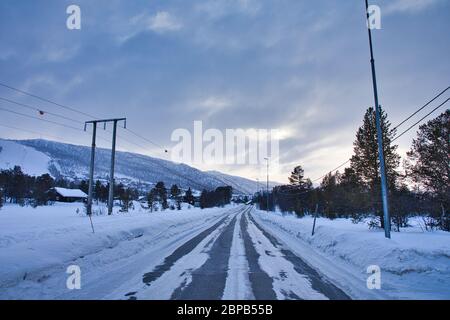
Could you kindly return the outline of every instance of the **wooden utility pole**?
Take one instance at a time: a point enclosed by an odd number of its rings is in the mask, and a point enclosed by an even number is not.
[[[315,212],[314,217],[314,219],[312,231],[312,236],[314,236],[315,231],[316,221],[318,213],[318,204],[316,204]]]

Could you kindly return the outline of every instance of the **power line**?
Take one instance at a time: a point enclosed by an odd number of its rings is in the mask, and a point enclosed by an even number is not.
[[[84,112],[78,110],[72,107],[58,103],[47,98],[19,89],[1,82],[0,81],[0,86],[2,86],[9,89],[20,93],[40,100],[45,102],[50,103],[64,109],[95,119],[99,119],[99,118]],[[141,139],[159,148],[163,149],[166,154],[168,151],[167,149],[145,137],[129,129],[125,129],[132,134]],[[9,102],[15,103],[23,106],[25,105],[10,100]],[[58,116],[61,118],[63,117],[67,119],[67,118],[63,116]],[[119,135],[122,139],[127,140],[125,139]]]
[[[0,82],[0,86],[2,86],[9,89],[54,105],[73,112],[92,118],[98,119],[98,118],[89,114],[51,100],[25,91]],[[79,123],[83,122],[66,117],[62,115],[50,112],[5,98],[0,97],[0,99],[17,105],[38,111],[39,113],[43,112],[62,119]],[[2,108],[0,110],[1,110],[22,116],[50,123],[79,131],[84,131],[79,128],[72,127],[72,126],[45,119],[43,119]],[[394,129],[396,129],[402,125],[423,109],[433,102],[448,90],[449,86],[432,99],[396,126]],[[164,147],[130,129],[125,129],[133,135],[159,148],[163,149],[165,153],[169,152]],[[392,140],[395,141],[443,105],[450,99],[447,99],[446,101],[433,110],[428,114]],[[186,177],[163,166],[167,171],[171,171],[173,174],[184,178],[187,180],[192,182],[197,185],[202,185],[197,182]],[[147,148],[123,137],[120,138],[126,142],[143,149],[143,150],[147,150]],[[350,162],[350,159],[328,172],[334,172]],[[319,178],[312,180],[313,183],[324,178],[328,173]],[[99,136],[100,138],[108,142],[110,141]]]
[[[45,133],[40,132],[22,128],[17,127],[3,124],[0,124],[0,126],[7,128],[30,133],[48,137],[54,139],[63,141],[66,139],[61,137],[47,134]],[[145,150],[146,150],[146,148],[140,145],[132,143],[133,142],[127,142],[129,143],[139,147]],[[105,138],[101,137],[98,138],[102,139],[107,142],[111,142]],[[42,120],[46,121],[47,120],[36,118],[36,120]],[[27,115],[22,115],[28,117],[30,117]],[[57,124],[62,126],[64,124]],[[84,133],[84,130],[80,130],[83,131]],[[71,128],[74,129],[76,128]]]
[[[84,122],[83,122],[73,119],[54,113],[30,106],[30,105],[23,104],[12,100],[0,97],[0,100],[2,100],[18,105],[40,112],[52,115],[56,117],[58,117],[65,120],[72,121],[76,123],[84,125]],[[124,141],[135,146],[137,146],[143,149],[143,150],[147,150],[147,148],[142,146],[127,139],[123,137],[121,137]],[[109,132],[111,131],[107,130],[105,131]]]
[[[59,123],[52,121],[35,117],[10,110],[6,109],[0,107],[0,111],[1,110],[22,116],[38,120],[43,121],[62,126],[75,130],[84,132],[84,130]],[[188,181],[192,183],[195,186],[200,186],[205,187],[205,185],[188,177],[173,170],[160,163],[159,164],[159,165],[169,172],[176,176],[183,178]],[[59,137],[47,135],[42,133],[17,127],[0,124],[0,126],[6,127],[12,129],[41,135],[45,135],[50,137],[59,139],[64,140]],[[108,142],[110,142],[101,137],[99,137]],[[135,144],[138,146],[140,145]]]
[[[449,98],[432,110],[427,114],[404,131],[401,133],[395,136],[391,142],[395,141],[405,134],[421,122],[437,110],[446,104],[450,99]],[[448,87],[442,91],[432,99],[425,104],[412,114],[396,126],[394,129],[396,129],[402,125],[411,118],[419,112],[425,108],[447,91],[450,87]],[[323,179],[330,173],[334,172],[349,163],[352,159],[349,159],[337,167],[327,173],[316,179],[312,180],[313,183]],[[302,193],[292,194],[293,195],[300,195],[311,191],[307,191]]]
[[[69,125],[46,119],[44,119],[15,111],[3,108],[0,107],[0,110],[7,112],[24,117],[41,121],[68,128],[74,130],[84,132],[81,128],[77,128]],[[189,181],[195,185],[202,185],[202,184],[178,173],[170,169],[165,166],[161,165],[162,167],[176,176],[182,177],[186,180]],[[32,107],[28,105],[22,104],[18,102],[0,97],[0,99],[19,105],[21,105],[30,109],[37,110],[37,108]],[[143,150],[147,150],[147,148],[139,144],[122,137],[123,140],[128,143],[143,149]],[[52,114],[61,118],[67,118],[56,114]],[[138,136],[140,136],[133,131],[129,130],[131,134],[132,133]],[[102,137],[98,137],[104,140],[110,143],[110,141]],[[14,129],[20,130],[19,128],[10,127]],[[42,135],[41,133],[33,132],[33,133]],[[151,140],[145,139],[149,141]],[[31,132],[30,130],[27,131]]]
[[[168,150],[166,149],[161,145],[154,142],[147,138],[140,135],[134,131],[130,129],[126,128],[125,130],[126,130],[135,136],[142,139],[142,140],[146,141],[151,144],[159,148],[163,149],[165,153],[168,153]]]
[[[315,190],[316,189],[309,189],[311,190],[306,190],[306,191],[290,193],[291,192],[281,192],[281,190],[277,190],[277,192],[275,193],[283,195],[287,197],[295,197],[301,195],[306,194]]]
[[[162,167],[169,172],[176,176],[183,178],[188,181],[198,186],[199,185],[205,187],[205,185],[201,184],[201,183],[190,178],[185,175],[184,175],[173,170],[160,163],[157,164]],[[128,141],[126,141],[130,144],[132,144],[138,147],[144,149],[142,150],[147,150],[147,148],[141,145],[134,142]],[[159,160],[164,161],[163,159],[159,159]]]
[[[393,130],[397,129],[398,128],[405,123],[415,115],[431,104],[433,102],[441,96],[448,90],[450,89],[450,86],[449,86],[434,97],[424,105],[417,110],[412,114],[402,121],[396,126],[395,126]],[[435,111],[441,107],[450,100],[450,98],[443,103],[434,109],[424,117],[422,118],[403,132],[395,137],[392,141],[393,142],[399,138],[414,127],[423,120]],[[316,179],[312,180],[312,182],[315,182],[320,180],[327,176],[329,173],[337,171],[339,169],[347,164],[352,160],[350,159],[349,159],[334,169]]]
[[[425,119],[430,115],[447,103],[450,99],[449,97],[447,100],[446,100],[423,117],[418,121],[412,125],[407,129],[400,134],[395,137],[392,141],[393,142],[398,139],[405,134],[414,127]]]
[[[337,167],[320,177],[316,179],[312,180],[313,183],[317,181],[321,180],[326,177],[329,173],[337,171],[339,169],[347,164],[352,160],[350,159],[347,160],[343,163]]]
[[[24,132],[33,133],[31,134],[36,134],[49,137],[52,138],[64,141],[64,139],[60,137],[55,136],[46,134],[39,132],[31,130],[20,128],[13,126],[2,124],[0,124],[1,127],[3,127],[19,131]],[[170,170],[164,166],[163,166],[167,171],[172,171]],[[181,175],[177,174],[175,174],[179,176]],[[198,185],[198,183],[194,183],[197,185]],[[192,182],[194,182],[193,179]]]
[[[74,130],[84,132],[84,130],[65,124],[50,120],[44,119],[26,114],[3,108],[0,107],[0,110],[11,113],[17,115],[33,119],[45,122],[64,127]],[[200,186],[205,187],[205,185],[188,177],[173,170],[165,166],[160,163],[159,165],[169,172],[176,176],[181,177],[190,182],[195,186]],[[131,144],[133,144],[142,148],[146,151],[146,148],[140,145],[130,141],[124,140]],[[110,142],[110,141],[102,137],[98,137],[108,142]],[[33,132],[36,134],[40,134],[42,133]],[[16,128],[13,129],[21,130],[22,129]]]
[[[72,127],[72,126],[57,122],[25,114],[2,108],[0,108],[0,110],[1,110],[18,115],[30,118],[47,122],[57,125],[67,127],[71,129],[84,132],[85,131],[80,128]],[[23,106],[29,109],[41,111],[40,109],[11,100],[0,97],[0,100],[4,100],[8,102]],[[80,124],[85,124],[82,122],[77,120],[71,119],[61,115],[42,110],[42,111],[46,113],[62,119],[73,121]],[[147,150],[147,148],[143,146],[133,142],[127,139],[122,137],[122,138],[126,143],[142,148],[143,150]],[[111,141],[103,137],[99,137],[99,139],[101,139],[107,142]],[[42,134],[40,133],[35,133],[38,134]]]
[[[12,100],[2,97],[0,97],[0,101],[1,100],[29,109],[36,111],[41,115],[47,114],[66,120],[74,122],[81,124],[85,124],[83,122],[67,117],[48,111],[41,108],[35,107],[25,104]]]
[[[63,127],[77,131],[85,132],[82,129],[65,124],[58,122],[33,116],[26,114],[25,114],[11,110],[0,107],[0,110],[3,111],[13,114],[28,118],[37,120],[49,123]],[[100,137],[98,137],[105,141],[109,142],[107,139]]]
[[[81,114],[90,118],[98,119],[98,118],[87,113],[77,110],[73,108],[56,102],[11,86],[5,84],[0,82],[0,86],[2,86],[15,91],[40,100],[46,102],[50,103],[57,106],[70,111]],[[82,129],[73,127],[68,125],[45,119],[43,119],[29,115],[2,108],[0,110],[1,110],[25,117],[38,120],[65,127],[75,130],[85,132]],[[201,186],[205,187],[205,185],[186,176],[172,170],[165,166],[160,164],[163,168],[171,173],[176,176],[181,177],[197,186]],[[169,151],[160,145],[141,135],[130,129],[125,129],[135,136],[157,147],[163,149],[166,153]],[[0,98],[5,101],[19,105],[31,109],[39,111],[43,111],[28,105],[23,104],[15,101],[4,98]],[[147,148],[141,145],[131,141],[123,137],[121,137],[124,141],[128,143],[139,147],[143,149],[143,150],[147,150]],[[53,113],[52,115],[57,116],[64,119],[69,120],[67,117]],[[111,142],[103,138],[99,137],[108,142]],[[50,111],[46,113],[51,114]]]
[[[139,148],[145,151],[148,151],[148,148],[142,145],[127,139],[122,136],[119,136],[122,140],[129,144],[134,145],[134,146]]]
[[[396,126],[395,125],[394,130],[398,128],[414,116],[425,108],[446,92],[446,91],[450,89],[450,86],[449,86],[429,101],[408,117]]]
[[[74,127],[69,125],[60,123],[55,121],[44,119],[26,114],[3,108],[0,107],[0,110],[7,112],[25,117],[42,121],[57,125],[68,128],[73,130],[80,131],[84,131],[79,128]]]
[[[200,186],[205,189],[206,185],[198,181],[196,181],[186,175],[182,174],[171,169],[161,163],[158,163],[159,167],[160,166],[170,173],[171,173],[175,176],[177,176],[186,180],[193,184],[193,186]],[[126,130],[138,137],[149,142],[156,146],[161,148],[164,149],[163,147],[152,142],[144,137],[141,136],[135,132],[129,129],[124,129]],[[134,142],[128,141],[130,143],[143,149],[143,150],[147,150],[147,148],[141,145]],[[167,153],[168,152],[165,148],[165,152]],[[237,190],[242,192],[242,190],[236,189]],[[163,162],[165,160],[159,159]],[[122,139],[124,139],[123,136]]]
[[[25,91],[0,82],[0,86],[2,86],[9,89],[20,93],[40,100],[60,107],[70,111],[73,112],[81,114],[90,118],[96,118],[96,117],[84,112],[80,111],[76,109],[56,102],[51,100]]]

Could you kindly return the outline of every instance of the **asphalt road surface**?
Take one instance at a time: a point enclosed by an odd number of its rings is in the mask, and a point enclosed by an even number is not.
[[[295,254],[274,235],[265,230],[252,216],[252,206],[243,206],[229,210],[211,226],[195,235],[177,248],[158,265],[142,275],[142,285],[134,291],[124,293],[123,299],[174,299],[189,300],[250,299],[263,300],[286,299],[292,300],[323,299],[346,300],[351,298],[317,270],[313,268],[300,256]]]

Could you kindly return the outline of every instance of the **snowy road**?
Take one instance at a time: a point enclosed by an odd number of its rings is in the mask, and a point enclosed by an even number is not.
[[[142,285],[135,290],[125,293],[123,297],[129,299],[205,299],[209,300],[224,299],[350,299],[347,295],[313,269],[301,258],[285,247],[273,236],[256,223],[251,214],[252,208],[247,206],[229,211],[226,216],[209,228],[201,232],[181,245],[152,270],[142,275]]]
[[[371,231],[363,224],[355,224],[349,221],[320,219],[315,236],[311,236],[312,219],[308,217],[300,219],[275,213],[267,213],[245,205],[205,209],[195,208],[150,212],[136,203],[135,209],[128,213],[116,211],[112,216],[104,215],[94,216],[95,234],[91,230],[89,219],[82,213],[82,204],[67,204],[59,203],[52,206],[33,208],[7,204],[0,213],[0,299],[183,299],[350,299],[436,298],[449,299],[449,236],[445,233],[426,233],[414,231],[397,233],[392,241],[386,241],[380,232]],[[367,268],[371,265],[382,266],[382,290],[370,290],[367,286]],[[81,289],[71,289],[67,287],[68,267],[80,268]]]
[[[11,214],[9,222],[5,216],[5,223],[27,220],[29,224],[18,234],[8,234],[8,229],[3,230],[4,235],[0,244],[0,259],[6,262],[0,270],[0,299],[118,299],[157,300],[177,299],[224,300],[319,299],[349,299],[348,295],[329,280],[318,270],[311,266],[297,249],[290,248],[281,240],[283,235],[265,227],[252,206],[241,205],[232,207],[150,214],[105,216],[95,217],[96,234],[90,233],[85,218],[71,214],[72,206],[48,207],[41,213],[30,216],[28,212]],[[74,265],[81,269],[81,289],[69,290],[65,284],[69,276],[65,269]]]

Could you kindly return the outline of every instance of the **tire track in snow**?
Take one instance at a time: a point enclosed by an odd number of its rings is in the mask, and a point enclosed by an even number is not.
[[[178,287],[172,295],[171,299],[178,300],[219,300],[223,295],[225,287],[228,269],[228,264],[236,221],[236,216],[234,216],[232,220],[224,229],[214,242],[209,253],[209,259],[198,269],[193,271],[191,275],[193,280],[187,285]]]
[[[241,231],[243,236],[245,251],[249,267],[249,278],[254,296],[256,300],[276,300],[277,296],[273,289],[273,280],[266,272],[261,269],[259,262],[260,255],[256,249],[252,241],[248,231],[248,222],[245,214],[243,214],[240,221]]]
[[[255,248],[259,255],[258,262],[263,270],[272,278],[272,286],[278,300],[295,300],[306,299],[323,300],[328,298],[314,289],[313,290],[309,280],[306,275],[297,273],[292,263],[286,259],[281,251],[275,246],[269,240],[254,224],[247,214],[246,218],[249,220],[247,229]]]
[[[165,258],[163,263],[153,268],[153,270],[144,274],[142,280],[145,286],[142,293],[131,292],[125,296],[129,299],[135,299],[139,296],[145,299],[155,297],[159,299],[170,299],[169,291],[171,290],[169,282],[172,284],[181,282],[184,286],[189,279],[191,270],[201,267],[206,261],[207,252],[214,243],[216,238],[221,234],[221,232],[241,209],[236,210],[230,210],[226,217],[207,229],[198,234],[180,246],[171,254]],[[160,289],[154,289],[155,287]]]
[[[311,285],[311,288],[315,291],[325,296],[326,298],[334,300],[350,300],[350,297],[337,287],[322,276],[314,269],[307,264],[306,262],[289,250],[284,247],[278,240],[259,225],[249,212],[248,216],[254,227],[258,229],[265,238],[268,239],[275,249],[281,251],[282,256],[293,265],[293,269],[300,275],[306,276]],[[288,274],[279,274],[283,277],[288,277]]]
[[[171,299],[192,300],[192,299],[201,300],[218,300],[224,297],[226,288],[228,295],[232,294],[235,300],[237,297],[243,299],[250,299],[254,298],[250,288],[250,283],[248,279],[248,267],[245,257],[245,251],[240,232],[240,223],[237,223],[250,208],[244,207],[241,212],[236,214],[231,221],[222,231],[216,239],[212,239],[213,243],[209,252],[209,258],[202,266],[191,273],[192,278],[189,284],[184,283],[173,292]],[[232,288],[230,288],[230,273],[233,272],[234,282],[241,281],[238,283],[234,283]],[[241,257],[236,257],[236,251],[241,254]]]
[[[255,298],[252,291],[249,276],[249,267],[245,251],[244,241],[240,222],[244,213],[240,213],[237,217],[237,222],[235,225],[228,266],[228,273],[224,293],[222,299],[225,300],[254,300]]]

